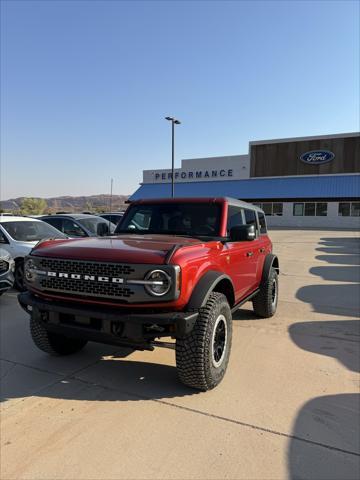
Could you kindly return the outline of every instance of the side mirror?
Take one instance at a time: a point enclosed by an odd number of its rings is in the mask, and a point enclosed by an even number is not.
[[[250,241],[255,239],[256,235],[255,227],[254,223],[249,225],[239,225],[235,226],[230,229],[230,240],[234,242],[239,241]]]

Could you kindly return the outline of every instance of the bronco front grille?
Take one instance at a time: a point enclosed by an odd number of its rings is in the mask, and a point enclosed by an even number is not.
[[[171,301],[179,297],[180,293],[176,279],[180,269],[178,266],[161,264],[128,264],[122,263],[78,260],[43,257],[32,254],[25,259],[25,279],[26,285],[30,290],[34,289],[50,296],[54,294],[62,295],[72,299],[111,300],[111,303],[122,304],[130,304]],[[171,288],[162,298],[153,297],[147,290],[142,282],[150,272],[160,268],[165,271],[171,279]]]
[[[109,263],[92,262],[69,260],[43,258],[40,262],[40,267],[49,271],[62,272],[68,272],[76,274],[118,277],[124,275],[128,275],[136,271],[132,266],[128,265]]]
[[[0,259],[0,274],[2,274],[8,271],[9,267],[9,263],[4,260]]]
[[[41,290],[65,293],[72,295],[97,297],[123,299],[125,301],[135,294],[133,289],[120,283],[113,283],[112,278],[124,279],[135,272],[135,268],[129,265],[109,263],[95,262],[43,258],[38,261],[38,268],[45,272],[67,273],[69,278],[54,276],[40,276],[39,279]],[[95,280],[86,280],[83,276],[91,276]],[[103,278],[106,277],[110,281],[99,281],[99,277]],[[70,278],[72,274],[82,278]]]

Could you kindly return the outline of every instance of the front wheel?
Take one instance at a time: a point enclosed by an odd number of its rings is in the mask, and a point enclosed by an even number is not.
[[[263,318],[267,318],[272,317],[275,313],[277,308],[278,298],[278,275],[275,269],[271,268],[269,275],[266,281],[260,286],[260,290],[258,294],[252,300],[254,312],[259,316]]]
[[[176,340],[176,362],[179,379],[186,385],[204,391],[209,390],[217,386],[223,378],[226,371],[230,355],[232,336],[232,317],[230,307],[226,298],[223,294],[216,292],[212,292],[206,304],[199,312],[199,316],[191,333],[185,337]]]
[[[22,292],[26,290],[26,288],[24,282],[24,261],[21,257],[21,259],[16,260],[14,276],[15,280],[14,282],[14,286],[18,291]]]
[[[87,343],[87,341],[82,339],[66,337],[66,336],[52,332],[47,331],[43,324],[31,316],[30,325],[30,330],[32,338],[36,346],[41,350],[53,356],[60,356],[73,354],[81,350]]]

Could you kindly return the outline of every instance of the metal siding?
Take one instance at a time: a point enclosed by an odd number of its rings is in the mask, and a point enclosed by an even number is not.
[[[342,176],[298,177],[287,178],[257,179],[229,181],[175,183],[175,196],[180,197],[227,197],[240,198],[244,200],[248,199],[287,198],[347,198],[360,196],[360,175],[348,175]],[[154,198],[171,198],[171,183],[167,184],[144,184],[130,197],[130,201],[141,199]]]

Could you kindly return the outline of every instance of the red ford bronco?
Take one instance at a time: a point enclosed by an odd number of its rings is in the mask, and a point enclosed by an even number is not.
[[[229,198],[212,198],[176,199],[136,201],[130,205],[112,237],[48,240],[40,242],[25,260],[25,277],[28,291],[19,295],[19,303],[31,316],[30,326],[33,340],[41,350],[54,355],[67,355],[81,350],[89,340],[141,350],[153,350],[155,346],[175,347],[178,375],[184,384],[202,390],[208,390],[219,384],[225,374],[230,354],[232,334],[232,313],[248,300],[252,301],[255,313],[261,317],[272,317],[277,308],[279,261],[272,251],[272,244],[267,234],[265,216],[261,209],[250,204]],[[167,337],[175,338],[175,344],[158,340]]]

